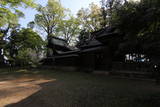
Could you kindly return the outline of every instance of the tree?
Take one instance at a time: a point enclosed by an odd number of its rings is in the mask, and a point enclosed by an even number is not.
[[[77,16],[79,20],[80,24],[80,28],[81,30],[79,35],[78,40],[77,46],[79,47],[80,45],[84,44],[84,43],[92,38],[90,32],[96,31],[102,28],[103,27],[101,23],[102,23],[103,19],[103,17],[101,15],[101,8],[97,5],[93,3],[92,2],[89,6],[89,8],[82,8],[78,11]]]
[[[101,3],[101,15],[103,19],[101,24],[102,24],[103,27],[110,26],[111,26],[111,22],[113,19],[112,20],[113,16],[114,18],[115,12],[121,5],[122,7],[122,4],[126,4],[127,2],[127,0],[102,0],[100,1]]]
[[[12,31],[11,36],[9,38],[9,42],[7,44],[6,49],[9,51],[6,51],[6,56],[8,56],[9,60],[11,60],[16,63],[20,61],[20,62],[24,62],[25,60],[25,65],[26,64],[30,62],[31,61],[37,61],[39,58],[39,54],[43,51],[44,43],[41,37],[35,32],[32,29],[28,28],[27,29],[17,30]],[[34,60],[32,60],[32,56],[34,56],[37,58]],[[20,60],[24,60],[24,61],[22,61]]]
[[[0,18],[1,16],[0,21],[0,27],[4,26],[4,25],[8,24],[9,21],[12,21],[12,17],[14,19],[15,17],[24,16],[22,12],[21,11],[17,9],[17,7],[22,6],[26,8],[29,7],[34,7],[36,6],[34,2],[33,4],[33,0],[0,0]]]
[[[5,39],[7,35],[10,30],[11,29],[17,27],[18,23],[18,21],[19,17],[23,17],[25,15],[19,10],[18,9],[19,6],[30,7],[34,7],[35,5],[32,0],[21,0],[23,1],[17,0],[0,0],[0,63],[3,64],[4,62],[4,58],[3,51],[4,53],[4,48],[6,41]]]
[[[91,35],[90,32],[86,31],[87,30],[82,30],[79,35],[78,38],[78,40],[76,45],[79,49],[80,47],[81,46],[87,43],[88,41],[88,39],[89,41],[91,37],[89,36]]]
[[[65,10],[61,5],[59,1],[55,0],[48,0],[48,4],[44,7],[43,6],[39,6],[37,10],[38,10],[39,13],[35,15],[35,21],[36,25],[40,28],[45,32],[47,33],[47,39],[54,33],[55,29],[55,28],[60,21],[61,21],[64,16],[64,10]]]
[[[28,23],[27,26],[29,28],[33,29],[35,27],[35,23],[36,22],[32,21]]]
[[[101,24],[102,17],[100,16],[101,12],[101,8],[97,5],[93,3],[92,2],[89,6],[89,8],[83,9],[85,8],[81,8],[78,12],[77,15],[80,21],[81,25],[81,29],[84,30],[84,29],[89,32],[90,32],[100,29],[102,27]]]
[[[65,19],[61,21],[58,25],[56,29],[56,32],[59,34],[55,34],[55,36],[59,36],[66,40],[68,43],[68,44],[72,45],[70,44],[75,44],[73,43],[77,37],[77,35],[78,35],[80,31],[79,24],[80,24],[78,19],[73,17],[74,16],[71,16],[67,19]]]
[[[154,0],[154,2],[150,0],[144,0],[138,3],[130,2],[121,6],[116,12],[116,16],[113,24],[118,27],[121,31],[125,33],[124,40],[126,42],[124,42],[120,45],[123,52],[127,53],[142,53],[146,54],[149,58],[154,60],[159,59],[160,45],[160,36],[159,38],[160,31],[159,33],[160,25],[160,21],[159,17],[160,15],[159,0]]]

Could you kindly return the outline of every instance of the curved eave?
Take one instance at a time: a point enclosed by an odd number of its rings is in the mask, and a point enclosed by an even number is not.
[[[102,43],[107,43],[110,39],[119,37],[120,35],[117,33],[107,33],[109,34],[104,34],[97,37],[95,38]]]

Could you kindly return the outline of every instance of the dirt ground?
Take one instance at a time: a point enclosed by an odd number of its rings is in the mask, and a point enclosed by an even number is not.
[[[5,107],[6,105],[16,103],[26,98],[39,91],[40,89],[41,91],[41,87],[38,85],[41,84],[46,83],[51,81],[55,81],[52,79],[53,80],[45,78],[44,78],[41,76],[26,76],[24,75],[19,77],[11,76],[5,76],[1,77],[0,82],[0,107]]]
[[[101,75],[97,75],[80,72],[75,72],[47,70],[40,70],[43,72],[35,71],[19,70],[14,72],[16,73],[6,72],[0,72],[0,107],[159,107],[160,103],[160,85],[156,85],[154,81],[145,81],[128,79],[124,79],[105,76]]]

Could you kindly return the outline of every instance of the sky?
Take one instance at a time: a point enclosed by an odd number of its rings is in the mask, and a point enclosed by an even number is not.
[[[99,4],[100,0],[61,0],[62,7],[63,5],[65,8],[69,8],[71,11],[73,15],[75,15],[79,9],[83,8],[82,7],[86,8],[88,7],[90,3],[94,2],[95,4]],[[28,9],[20,8],[21,12],[22,10],[25,15],[25,18],[21,18],[20,21],[21,26],[23,27],[27,27],[28,22],[33,21],[34,19],[34,17],[37,12],[35,9],[27,8]],[[48,0],[36,0],[36,3],[40,4],[44,6],[46,5],[47,1]]]

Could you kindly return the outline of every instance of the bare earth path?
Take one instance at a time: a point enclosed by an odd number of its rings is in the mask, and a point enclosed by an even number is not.
[[[14,71],[14,73],[7,72],[0,72],[0,107],[160,107],[160,86],[155,84],[153,81],[144,81],[136,80],[124,79],[109,77],[101,75],[96,75],[79,72],[59,71],[50,70],[30,71],[25,70],[25,72],[20,72]]]
[[[40,84],[52,81],[53,81],[55,80],[46,79],[40,76],[27,76],[23,75],[19,77],[9,76],[5,76],[1,77],[0,86],[0,107],[4,107],[6,105],[19,102],[20,101],[37,92],[42,89],[41,88],[39,85]]]

